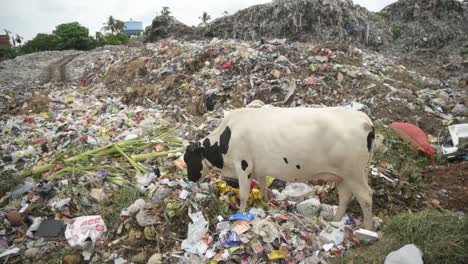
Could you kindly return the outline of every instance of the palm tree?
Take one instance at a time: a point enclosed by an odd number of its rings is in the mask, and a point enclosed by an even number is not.
[[[111,32],[113,35],[116,30],[116,20],[112,17],[114,16],[109,16],[107,21],[108,22],[104,23],[103,30],[106,31],[111,31]]]
[[[104,23],[103,30],[106,31],[110,31],[111,33],[111,34],[123,32],[125,25],[123,21],[116,19],[112,16],[109,16],[107,21],[108,22]]]
[[[205,25],[207,25],[207,23],[211,18],[211,16],[206,13],[208,12],[204,11],[202,16],[198,18],[202,21],[202,23]]]
[[[19,35],[17,33],[14,39],[15,40],[17,44],[21,44],[22,43],[23,37],[22,37]]]
[[[119,33],[122,33],[125,28],[125,23],[123,21],[119,20],[115,20],[115,31]]]

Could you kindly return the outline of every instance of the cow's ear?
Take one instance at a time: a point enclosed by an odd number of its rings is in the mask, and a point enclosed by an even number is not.
[[[200,143],[190,142],[189,147],[188,145],[187,150],[190,152],[201,153],[202,149],[202,147],[198,144]]]

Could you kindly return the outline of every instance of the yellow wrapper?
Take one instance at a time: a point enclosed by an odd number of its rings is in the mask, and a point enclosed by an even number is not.
[[[270,176],[266,176],[266,179],[267,187],[270,187],[273,182],[275,179],[274,177]]]
[[[272,260],[283,259],[287,258],[288,254],[288,252],[287,248],[283,247],[281,247],[280,250],[273,250],[269,255],[269,260]]]
[[[217,180],[215,183],[216,187],[219,191],[221,195],[232,194],[236,197],[239,197],[239,189],[229,186],[226,182],[221,180]],[[263,196],[262,192],[257,188],[255,188],[250,191],[250,195],[248,200],[247,202],[249,206],[250,206],[256,202],[261,200]]]

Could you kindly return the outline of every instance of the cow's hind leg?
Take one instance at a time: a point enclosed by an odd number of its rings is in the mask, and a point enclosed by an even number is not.
[[[373,230],[372,213],[372,190],[366,182],[363,183],[354,185],[352,189],[355,196],[359,203],[363,213],[363,226],[364,228],[369,230]]]
[[[235,165],[235,168],[239,183],[239,194],[240,206],[239,210],[241,213],[245,212],[246,207],[248,198],[249,198],[250,188],[250,183],[251,181],[249,176],[251,172],[251,170],[247,164],[247,167],[243,166],[240,163]]]
[[[352,193],[348,185],[347,185],[343,182],[339,182],[336,187],[338,192],[339,202],[339,206],[337,211],[335,215],[335,221],[340,221],[344,215],[350,202],[352,198]]]

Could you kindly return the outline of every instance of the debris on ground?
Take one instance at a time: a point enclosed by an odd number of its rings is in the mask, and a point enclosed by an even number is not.
[[[157,43],[144,43],[139,47],[106,46],[87,52],[61,51],[33,53],[0,63],[0,259],[15,263],[28,263],[54,260],[58,263],[101,262],[126,263],[204,263],[232,262],[241,263],[270,262],[309,263],[330,262],[366,250],[389,236],[384,228],[389,215],[410,211],[415,213],[428,206],[454,209],[461,219],[466,211],[466,162],[439,165],[423,172],[429,191],[422,187],[420,173],[430,159],[407,150],[407,140],[390,135],[392,124],[413,124],[424,137],[408,137],[436,161],[441,152],[459,155],[464,143],[463,124],[468,116],[465,86],[460,85],[463,73],[454,61],[453,70],[445,70],[446,60],[460,60],[449,50],[447,55],[419,61],[417,54],[399,58],[354,46],[329,43],[291,42],[284,39],[267,39],[260,41],[211,39],[187,41],[178,39],[158,39]],[[247,212],[238,212],[239,189],[236,181],[214,173],[206,181],[195,183],[187,181],[183,153],[188,142],[197,140],[217,126],[227,111],[241,107],[273,107],[309,107],[340,106],[368,113],[376,123],[376,158],[369,171],[369,180],[374,191],[374,223],[378,230],[361,229],[361,212],[356,201],[352,202],[346,216],[338,221],[333,220],[337,207],[337,191],[333,183],[318,182],[288,183],[267,177],[269,202],[262,200],[263,194],[256,183],[252,183]],[[191,31],[172,20],[168,20],[172,27],[189,36]],[[157,33],[163,24],[156,18],[151,29]],[[450,131],[451,141],[439,137],[440,131]],[[418,245],[426,256],[433,256],[433,250]],[[352,16],[366,13],[356,9]]]
[[[423,253],[421,251],[416,245],[412,244],[408,244],[396,251],[394,251],[386,256],[384,264],[422,264],[424,263],[422,257],[423,257]]]
[[[448,126],[448,129],[450,137],[450,146],[442,146],[442,154],[449,159],[462,158],[468,161],[468,124],[458,124],[454,125]]]

